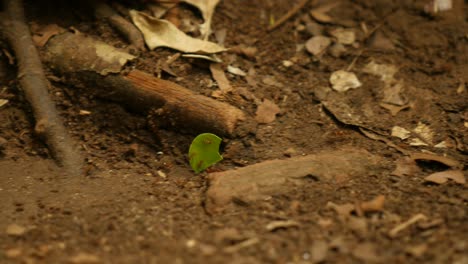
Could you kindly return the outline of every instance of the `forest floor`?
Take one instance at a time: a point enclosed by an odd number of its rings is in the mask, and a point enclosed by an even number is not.
[[[89,93],[94,87],[77,87],[47,69],[51,84],[50,93],[69,132],[78,143],[86,159],[86,176],[65,177],[42,141],[34,135],[34,117],[17,81],[15,67],[9,63],[7,43],[1,40],[0,69],[0,168],[0,263],[435,263],[468,264],[468,191],[466,182],[468,159],[468,7],[465,1],[454,0],[452,9],[436,12],[427,9],[431,1],[378,0],[336,1],[336,5],[317,9],[316,1],[311,1],[276,29],[268,31],[268,27],[301,1],[250,0],[220,1],[213,16],[211,40],[227,47],[241,47],[245,52],[224,52],[219,54],[223,69],[231,65],[247,74],[224,72],[233,90],[222,96],[212,96],[218,88],[207,61],[180,57],[170,65],[171,75],[164,71],[161,77],[198,93],[233,105],[258,122],[251,131],[240,135],[222,136],[221,154],[225,158],[207,171],[195,175],[188,162],[188,149],[197,132],[170,127],[154,128],[147,115]],[[106,21],[94,19],[85,9],[65,1],[30,1],[25,5],[30,26],[53,24],[76,30],[124,50],[132,49]],[[289,179],[283,174],[280,183],[261,179],[252,173],[250,182],[232,180],[230,188],[220,189],[212,178],[242,167],[278,159],[287,162],[310,156],[333,175],[327,178],[312,172],[299,179]],[[165,47],[139,52],[135,68],[157,75],[162,64],[177,52]],[[345,82],[359,86],[339,93],[330,78],[340,70],[356,74]],[[202,22],[197,9],[181,4],[177,15],[181,21]],[[125,3],[121,6],[144,9],[146,4]],[[217,195],[226,195],[230,199],[219,204]]]

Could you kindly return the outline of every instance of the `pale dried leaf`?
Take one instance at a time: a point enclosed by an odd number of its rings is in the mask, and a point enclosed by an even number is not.
[[[420,139],[418,138],[412,138],[409,143],[409,145],[414,146],[429,146],[429,145]]]
[[[419,122],[416,128],[413,129],[413,132],[417,134],[427,143],[432,144],[433,140],[433,133],[430,127],[427,125],[421,122]]]
[[[202,40],[190,37],[176,27],[171,23],[165,20],[152,17],[144,13],[133,10],[131,10],[130,14],[134,24],[137,26],[144,36],[146,44],[151,50],[157,47],[167,47],[187,53],[196,53],[209,54],[218,53],[226,50],[226,49],[212,42]]]
[[[180,57],[189,58],[201,59],[217,63],[221,63],[223,61],[217,57],[216,54],[184,54]]]
[[[4,99],[0,99],[0,108],[6,105],[9,101],[10,100]]]
[[[465,184],[466,180],[464,175],[462,171],[458,170],[446,170],[448,171],[437,172],[425,177],[425,181],[432,182],[438,184],[443,184],[447,182],[450,179],[457,183],[461,184]]]
[[[200,32],[204,39],[208,39],[207,38],[211,33],[211,23],[213,14],[216,7],[220,0],[181,0],[184,2],[194,6],[198,8],[202,14],[203,18],[204,18],[204,22],[200,27]]]
[[[362,85],[354,73],[342,70],[338,70],[338,71],[333,72],[330,78],[330,83],[332,84],[332,88],[337,91],[342,92],[352,89],[360,87]]]
[[[307,50],[307,51],[315,56],[318,56],[322,54],[332,42],[330,38],[323,36],[315,36],[311,38],[304,44]]]
[[[276,117],[276,114],[280,113],[280,108],[273,102],[269,100],[265,99],[264,99],[261,105],[258,106],[255,119],[258,123],[270,123],[274,121]]]
[[[403,140],[409,138],[411,134],[411,132],[402,127],[398,126],[394,126],[392,129],[391,136],[399,138]]]

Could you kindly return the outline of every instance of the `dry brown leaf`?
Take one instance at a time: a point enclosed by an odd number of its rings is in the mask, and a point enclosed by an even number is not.
[[[277,114],[281,111],[279,107],[273,102],[269,100],[265,99],[264,99],[261,105],[258,106],[255,119],[258,123],[270,123],[274,121],[276,117]]]
[[[421,171],[421,170],[413,159],[405,157],[401,159],[397,160],[395,169],[391,174],[391,175],[400,176],[413,176]]]
[[[219,88],[222,93],[226,93],[232,91],[232,87],[224,72],[224,71],[219,63],[211,63],[210,66],[210,70],[214,80],[217,82]]]
[[[411,106],[410,104],[401,106],[398,106],[386,103],[380,103],[379,105],[383,108],[389,111],[392,116],[396,116],[400,111],[410,108]]]
[[[203,16],[204,22],[200,27],[200,32],[203,38],[206,40],[211,33],[211,23],[213,14],[216,7],[220,0],[181,0],[184,2],[194,6],[198,8]]]
[[[447,182],[449,179],[452,180],[457,183],[461,184],[465,184],[466,180],[464,175],[462,171],[458,170],[446,170],[448,171],[437,172],[425,177],[425,181],[431,182],[439,184],[443,184]]]
[[[133,23],[137,26],[144,36],[146,44],[151,50],[157,47],[167,47],[187,53],[194,53],[209,54],[218,53],[226,50],[226,49],[212,42],[202,40],[190,37],[166,20],[154,18],[144,13],[133,10],[131,10],[130,13]]]
[[[56,24],[50,24],[37,31],[32,37],[32,38],[36,46],[41,47],[42,47],[47,43],[50,38],[65,31],[66,30],[60,27]]]
[[[384,204],[385,200],[385,196],[383,195],[379,195],[373,199],[369,201],[363,202],[360,204],[360,208],[364,213],[367,212],[379,212],[383,211]]]

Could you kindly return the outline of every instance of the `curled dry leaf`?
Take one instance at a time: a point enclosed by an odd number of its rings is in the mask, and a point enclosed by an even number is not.
[[[34,42],[36,46],[41,47],[42,47],[47,43],[50,38],[58,34],[65,32],[65,29],[64,29],[60,27],[56,24],[50,24],[37,31],[32,37]]]
[[[280,113],[280,108],[273,102],[269,100],[265,99],[264,99],[261,105],[258,106],[255,119],[258,123],[270,123],[274,121],[276,117],[276,114]]]
[[[150,49],[154,49],[157,47],[167,47],[187,53],[196,53],[209,54],[218,53],[226,50],[226,49],[212,42],[202,40],[190,37],[166,20],[154,18],[144,13],[133,10],[131,10],[130,14],[134,24],[137,26],[144,36],[146,44]]]
[[[211,23],[213,14],[216,7],[220,0],[181,0],[184,2],[194,6],[198,8],[202,14],[204,21],[204,22],[200,27],[200,32],[204,39],[207,39],[208,37],[211,33]]]
[[[464,175],[462,171],[458,170],[448,170],[446,171],[445,171],[434,173],[426,177],[425,176],[425,181],[432,182],[438,184],[442,184],[446,183],[449,179],[459,184],[465,184],[466,180]]]
[[[315,36],[311,38],[310,38],[305,44],[307,51],[315,56],[318,56],[322,54],[332,42],[330,38],[323,36]]]
[[[443,164],[449,167],[457,168],[461,168],[462,164],[459,162],[453,159],[446,157],[439,156],[434,154],[426,153],[414,153],[410,155],[410,158],[414,160],[420,160],[435,161]]]
[[[247,73],[239,68],[229,65],[227,68],[227,71],[232,74],[240,76],[246,76],[247,74]]]
[[[360,87],[362,85],[354,73],[343,70],[340,70],[333,72],[330,78],[330,83],[332,84],[332,88],[337,91],[339,92],[343,92],[352,89]]]

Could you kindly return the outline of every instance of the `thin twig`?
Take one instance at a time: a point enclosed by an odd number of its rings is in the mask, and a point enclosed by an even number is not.
[[[109,5],[102,1],[91,1],[96,17],[99,18],[107,19],[108,23],[117,30],[120,34],[124,36],[128,42],[132,44],[140,50],[145,50],[145,43],[142,35],[140,31],[136,27],[136,26],[131,23],[121,16]]]
[[[16,56],[18,67],[18,79],[27,100],[31,106],[36,120],[35,132],[44,139],[52,154],[59,164],[63,166],[68,174],[76,175],[81,174],[82,164],[81,156],[78,152],[73,141],[69,136],[56,110],[54,103],[49,96],[47,79],[43,71],[40,59],[32,40],[30,32],[26,22],[22,0],[3,0],[4,11],[1,15],[0,20],[4,33],[10,44]]]
[[[280,26],[286,21],[292,17],[304,7],[309,1],[310,0],[301,0],[297,5],[292,8],[284,15],[272,25],[270,27],[269,25],[268,31],[272,31]]]

